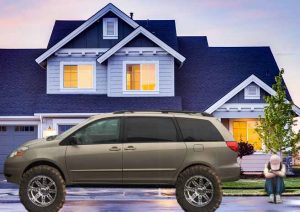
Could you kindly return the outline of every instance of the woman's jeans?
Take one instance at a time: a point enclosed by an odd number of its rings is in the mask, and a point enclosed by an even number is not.
[[[272,178],[267,178],[265,184],[265,191],[266,191],[268,195],[273,194],[277,195],[281,195],[284,191],[285,188],[283,178],[279,176],[276,176]]]

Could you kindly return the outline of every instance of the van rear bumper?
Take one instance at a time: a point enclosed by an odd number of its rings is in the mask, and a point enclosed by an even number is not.
[[[235,181],[239,180],[240,178],[240,166],[236,163],[234,164],[228,165],[219,167],[217,170],[216,170],[221,179],[222,182]]]

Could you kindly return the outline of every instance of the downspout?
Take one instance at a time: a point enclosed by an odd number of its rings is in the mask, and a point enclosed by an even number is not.
[[[43,120],[42,115],[39,115],[40,123],[40,131],[39,134],[41,139],[43,137],[42,132],[43,134],[42,123],[42,118]]]

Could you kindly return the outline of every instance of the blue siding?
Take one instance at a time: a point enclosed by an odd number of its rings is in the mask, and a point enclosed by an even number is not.
[[[127,44],[126,43],[125,47],[160,47],[154,43],[154,42],[150,40],[146,37],[143,35],[139,35],[136,37]]]

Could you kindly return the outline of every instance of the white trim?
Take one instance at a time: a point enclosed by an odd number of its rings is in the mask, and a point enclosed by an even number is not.
[[[275,95],[276,93],[273,89],[257,77],[254,75],[252,75],[249,77],[232,90],[227,94],[211,106],[204,112],[206,112],[210,114],[212,113],[238,93],[252,82],[256,83],[261,88],[267,92],[271,95]]]
[[[228,112],[232,111],[243,112],[245,111],[250,112],[259,112],[264,111],[264,108],[268,105],[265,103],[226,103],[224,104],[215,110],[215,112]]]
[[[30,120],[28,121],[33,120],[39,120],[39,117],[33,116],[0,116],[0,119],[1,121],[6,120],[10,121],[17,120],[22,120],[26,121],[24,120]]]
[[[294,105],[292,105],[292,108],[295,113],[299,116],[300,116],[300,108]]]
[[[86,29],[103,16],[108,12],[110,11],[112,12],[127,23],[134,28],[137,28],[139,25],[123,12],[113,5],[113,4],[110,3],[107,5],[91,17],[85,22],[72,32],[41,55],[35,60],[39,65],[41,63],[63,46],[80,33]]]
[[[90,93],[95,93],[96,91],[96,62],[73,62],[75,61],[67,62],[64,61],[60,62],[60,93],[69,93],[78,94],[85,93],[83,94]],[[92,65],[93,67],[93,86],[91,89],[73,88],[64,88],[63,83],[64,85],[64,66],[66,65]]]
[[[118,39],[118,18],[103,18],[103,39]],[[108,35],[107,32],[107,22],[110,22],[108,21],[113,21],[114,27],[114,34],[112,35]]]
[[[87,56],[85,57],[93,56],[91,57],[97,56],[102,54],[108,50],[108,48],[62,48],[55,52],[55,56],[64,57],[74,56],[74,57],[78,56],[77,57]]]
[[[99,56],[106,52],[110,48],[82,48],[84,49],[76,48],[72,49],[68,48],[62,48],[55,53],[55,56],[60,57],[94,57]],[[159,47],[123,47],[114,54],[117,55],[165,55],[169,54],[166,51]]]
[[[129,42],[133,39],[140,34],[142,34],[146,36],[149,39],[165,50],[170,54],[177,59],[182,63],[184,62],[186,58],[173,49],[154,35],[144,28],[140,26],[131,33],[117,44],[111,48],[105,53],[98,58],[97,60],[100,64],[102,63],[119,50],[123,47]]]
[[[244,99],[260,99],[260,87],[258,85],[254,84],[251,84],[247,86],[244,89]],[[250,87],[254,87],[255,89],[255,94],[251,94],[249,93]]]
[[[36,113],[33,115],[37,116],[46,117],[88,117],[101,114],[102,113]]]
[[[58,134],[58,126],[61,125],[76,125],[85,120],[87,119],[53,119],[52,122],[53,130],[55,130]]]
[[[122,88],[123,94],[159,94],[159,61],[123,61],[122,81]],[[128,64],[141,64],[139,65],[146,64],[155,64],[155,85],[155,90],[127,90],[126,87],[127,87],[126,84],[127,83],[126,78],[126,65]],[[142,71],[141,74],[142,75]],[[141,77],[142,80],[142,76]]]

